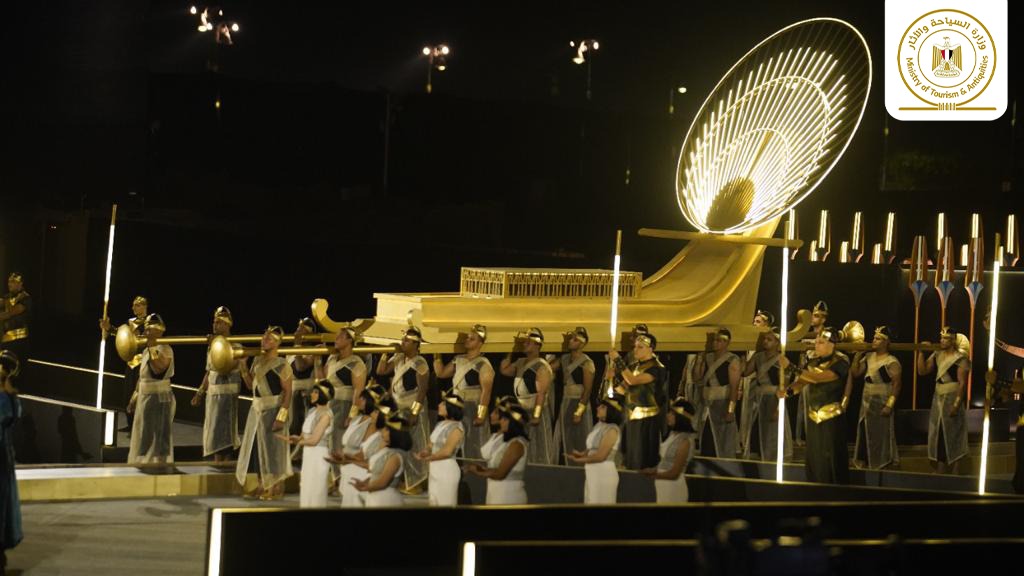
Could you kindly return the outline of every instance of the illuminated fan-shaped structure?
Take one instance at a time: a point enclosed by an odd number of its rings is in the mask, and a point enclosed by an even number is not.
[[[708,97],[689,129],[679,160],[676,179],[678,201],[685,218],[700,231],[712,233],[737,233],[769,223],[800,202],[817,186],[840,157],[856,131],[865,107],[871,81],[871,63],[866,43],[858,31],[844,21],[821,18],[793,24],[762,41],[731,68]]]

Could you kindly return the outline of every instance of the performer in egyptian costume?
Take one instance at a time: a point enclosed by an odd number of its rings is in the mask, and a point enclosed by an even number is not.
[[[408,452],[414,454],[428,448],[430,431],[427,411],[424,406],[429,380],[429,365],[419,351],[422,335],[419,329],[411,327],[405,331],[401,343],[401,351],[390,358],[384,353],[377,367],[377,374],[381,376],[391,373],[390,393],[400,410],[406,411],[412,420],[410,433],[412,438],[412,447]],[[415,491],[423,489],[422,484],[428,479],[428,468],[424,463],[411,458],[404,465],[403,470],[407,484],[405,489]]]
[[[968,454],[968,438],[965,408],[962,401],[970,368],[967,352],[968,346],[966,338],[958,346],[957,335],[948,327],[944,327],[940,333],[940,350],[933,353],[925,359],[922,353],[917,353],[918,373],[924,376],[935,372],[935,389],[929,415],[928,444],[928,456],[938,473],[955,473],[958,462]]]
[[[289,429],[292,374],[290,364],[277,354],[284,334],[282,327],[270,326],[264,333],[261,343],[261,354],[254,359],[249,369],[250,375],[244,380],[253,394],[236,468],[236,480],[244,486],[250,465],[255,459],[258,476],[258,487],[251,495],[268,500],[283,498],[284,481],[293,474],[288,444],[275,433]]]
[[[742,360],[728,349],[731,339],[731,333],[726,328],[721,328],[713,334],[712,352],[704,354],[698,361],[695,370],[695,376],[702,384],[701,394],[702,402],[698,423],[699,439],[701,454],[705,456],[723,458],[734,458],[736,454],[737,438],[738,433],[735,412],[738,397],[739,383],[742,370]]]
[[[463,427],[465,435],[463,447],[463,456],[467,458],[481,458],[480,448],[490,436],[487,425],[488,407],[492,395],[494,371],[490,361],[482,354],[481,350],[487,338],[487,331],[485,326],[477,324],[472,327],[463,343],[467,353],[455,356],[451,362],[445,365],[439,357],[434,360],[434,368],[437,379],[452,378],[452,391],[462,399],[465,405],[463,412]]]
[[[553,435],[551,407],[553,403],[548,400],[551,390],[552,374],[550,366],[545,358],[539,355],[545,339],[543,333],[539,328],[531,328],[527,335],[524,344],[525,357],[512,361],[510,355],[503,360],[500,368],[503,375],[514,377],[514,391],[519,404],[531,413],[529,450],[527,456],[527,462],[534,464],[555,464],[556,458]]]
[[[203,445],[204,457],[214,456],[214,462],[223,462],[231,459],[233,451],[238,449],[240,445],[238,430],[238,398],[243,377],[248,375],[244,360],[238,361],[227,374],[220,374],[213,369],[212,360],[208,350],[205,375],[191,402],[194,407],[205,399],[205,412],[203,434]],[[232,314],[228,308],[221,306],[214,311],[212,331],[214,335],[228,337],[233,323]],[[233,344],[233,348],[242,348],[237,344]]]
[[[555,438],[556,454],[565,455],[587,450],[587,439],[593,427],[593,417],[591,409],[591,392],[596,370],[593,360],[583,351],[590,338],[585,327],[577,327],[574,331],[569,333],[568,347],[570,352],[555,360],[551,367],[555,371],[561,369],[563,386],[562,397],[556,419]],[[565,457],[566,464],[570,463],[569,458]],[[623,419],[619,418],[617,422],[621,423]]]
[[[171,387],[171,379],[174,375],[174,358],[172,348],[165,344],[156,344],[156,339],[163,335],[166,329],[164,322],[158,314],[148,314],[145,323],[147,345],[140,362],[140,375],[136,390],[129,403],[129,410],[135,414],[128,458],[128,462],[135,464],[174,462],[172,428],[176,407],[176,402]]]
[[[864,376],[864,385],[855,443],[854,464],[871,469],[880,469],[899,463],[894,424],[894,409],[901,387],[901,364],[889,351],[890,333],[887,326],[879,326],[875,331],[872,342],[873,351],[865,355],[859,352],[855,355],[851,368],[854,377]]]
[[[750,458],[756,453],[762,461],[776,461],[778,449],[778,392],[780,388],[780,375],[779,360],[780,356],[779,335],[773,330],[762,335],[763,350],[757,351],[746,365],[744,374],[751,376],[755,385],[751,387],[750,422],[744,447],[744,458]],[[792,432],[790,426],[784,426],[784,459],[788,460],[792,458],[793,452]]]

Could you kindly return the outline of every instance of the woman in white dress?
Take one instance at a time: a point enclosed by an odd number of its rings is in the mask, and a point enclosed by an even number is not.
[[[455,455],[462,447],[465,436],[463,421],[465,402],[456,394],[450,391],[442,400],[438,407],[438,421],[430,437],[430,447],[416,454],[417,459],[429,463],[429,477],[428,482],[429,502],[431,506],[455,506],[458,502],[458,487],[461,476],[460,469],[455,459]]]
[[[302,465],[300,479],[300,508],[325,507],[327,503],[327,494],[330,465],[326,459],[328,455],[328,430],[332,422],[332,413],[328,406],[332,393],[332,388],[318,382],[309,392],[308,398],[311,409],[307,412],[302,428],[302,435],[293,435],[284,437],[290,445],[302,445]]]
[[[481,457],[485,462],[489,460],[495,449],[503,440],[500,422],[502,412],[511,405],[517,403],[514,396],[501,396],[496,399],[494,408],[489,415],[489,427],[490,435],[480,447]],[[467,465],[463,467],[463,471],[468,473]]]
[[[517,404],[509,404],[500,409],[500,423],[502,434],[501,439],[490,452],[486,467],[476,464],[468,464],[467,472],[487,479],[486,505],[507,505],[526,504],[528,499],[524,481],[528,444],[527,427],[530,421],[530,411]]]
[[[158,314],[148,314],[144,325],[148,345],[141,356],[139,378],[136,390],[129,402],[129,412],[135,412],[132,430],[128,463],[137,464],[173,462],[173,448],[172,425],[177,405],[171,387],[171,379],[174,374],[174,358],[172,348],[165,344],[156,344],[155,339],[163,335],[166,329],[164,322]]]
[[[568,456],[572,461],[585,466],[585,481],[584,504],[615,504],[617,500],[617,492],[619,481],[619,475],[614,462],[620,445],[620,425],[623,420],[623,408],[624,396],[615,393],[612,397],[604,396],[597,408],[598,422],[586,438],[587,451],[575,450]]]
[[[682,398],[677,398],[670,405],[666,417],[669,433],[660,445],[660,460],[657,467],[641,470],[642,473],[654,479],[658,503],[684,503],[688,501],[688,489],[685,478],[685,471],[693,455],[696,433],[693,423],[696,417],[696,410],[693,404]]]
[[[384,425],[380,430],[383,447],[369,458],[369,478],[353,481],[353,485],[358,491],[366,493],[366,507],[387,507],[402,506],[403,498],[399,488],[403,475],[404,462],[406,458],[405,454],[412,446],[412,436],[407,430],[407,421],[398,412],[390,411],[384,418]]]
[[[352,480],[362,480],[369,477],[368,460],[381,446],[379,431],[383,422],[380,418],[379,405],[385,405],[389,408],[395,408],[385,389],[377,384],[368,384],[356,399],[355,405],[359,411],[345,431],[341,446],[333,447],[332,461],[340,465],[341,507],[365,507],[365,495],[357,490],[352,484]]]

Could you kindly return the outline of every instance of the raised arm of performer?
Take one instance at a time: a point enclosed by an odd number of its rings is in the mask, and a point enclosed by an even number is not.
[[[623,369],[620,375],[623,381],[630,387],[648,384],[654,382],[654,376],[647,372],[642,372],[635,374],[629,370]],[[618,351],[611,349],[608,354],[610,360],[608,369],[614,374],[614,363],[621,357]]]
[[[501,374],[507,377],[514,377],[517,371],[518,365],[522,362],[522,358],[514,360],[512,358],[513,353],[510,352],[505,358],[503,358],[499,367]]]
[[[936,369],[935,358],[935,354],[925,356],[922,351],[915,352],[918,369],[918,374],[922,376],[929,374]],[[924,347],[930,346],[932,344],[927,341],[922,341],[920,344]]]

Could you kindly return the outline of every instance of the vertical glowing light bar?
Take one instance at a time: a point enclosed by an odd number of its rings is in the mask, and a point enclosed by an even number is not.
[[[999,235],[996,233],[996,255],[994,259],[993,276],[993,290],[989,325],[988,368],[990,372],[995,371],[994,356],[996,337],[997,316],[999,307],[1000,274],[1002,255],[1002,250],[999,246]],[[992,386],[986,383],[983,424],[983,435],[981,449],[981,459],[978,490],[979,495],[984,494],[987,472],[987,466],[990,424],[990,414],[992,390]]]
[[[859,211],[854,213],[852,236],[850,247],[850,251],[853,255],[852,260],[855,262],[859,262],[861,258],[866,251],[862,212]]]
[[[961,259],[960,265],[965,268],[968,267],[969,255],[969,244],[961,244],[961,256],[960,261]]]
[[[611,349],[615,349],[616,343],[617,333],[619,290],[621,250],[621,230],[617,230],[616,245],[613,267],[613,281],[611,310],[610,327],[610,335]],[[614,387],[609,385],[607,393],[608,397],[614,397]]]
[[[103,314],[104,319],[108,319],[108,310],[113,250],[114,246],[115,230],[117,205],[115,203],[112,207],[106,262],[104,295]],[[103,380],[104,376],[107,333],[102,331],[99,351],[96,393],[96,409],[102,409]],[[111,446],[114,442],[114,424],[115,412],[108,411],[105,415],[104,443]]]
[[[850,263],[850,246],[848,241],[845,240],[841,242],[839,259],[840,263]]]
[[[817,261],[826,261],[831,249],[831,236],[829,210],[821,210],[820,215],[817,248],[822,251]]]
[[[788,287],[789,265],[789,248],[788,243],[783,247],[782,262],[782,276],[780,314],[780,359],[785,355],[786,349],[788,329]],[[778,403],[777,448],[776,471],[776,482],[783,483],[783,472],[785,428],[786,423],[785,404],[785,398],[779,398]],[[794,224],[795,212],[791,209],[789,213],[789,219],[786,226],[786,241],[795,240],[795,229]],[[785,371],[780,369],[780,389],[785,389]]]
[[[889,212],[887,216],[885,240],[883,251],[886,255],[885,263],[891,263],[893,258],[895,258],[896,244],[896,216],[894,212]]]
[[[476,572],[475,564],[476,558],[475,542],[467,542],[463,544],[462,570],[461,572],[462,576],[475,576]]]
[[[1012,267],[1016,265],[1020,258],[1020,242],[1017,229],[1016,216],[1010,213],[1007,218],[1006,236],[1005,243],[1005,250],[1008,265]]]
[[[936,247],[941,250],[943,244],[943,240],[948,234],[947,224],[945,214],[940,212],[937,217]]]
[[[111,210],[111,234],[110,239],[106,245],[106,275],[103,284],[103,319],[106,320],[106,313],[111,300],[111,264],[114,259],[114,229],[115,221],[118,216],[118,206],[116,203]],[[99,372],[96,376],[96,408],[102,408],[103,396],[103,370],[106,358],[106,332],[104,329],[102,336],[99,340]]]
[[[219,576],[221,565],[221,545],[223,524],[222,509],[216,508],[211,510],[209,538],[208,561],[207,576]]]
[[[873,246],[871,261],[872,265],[878,265],[882,264],[882,245],[879,243],[875,243]]]

